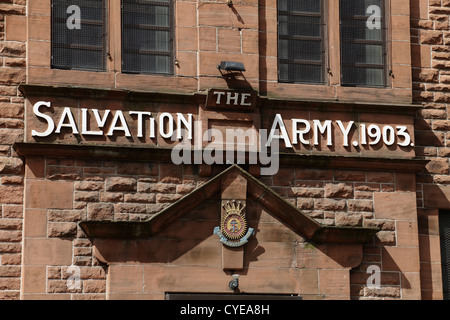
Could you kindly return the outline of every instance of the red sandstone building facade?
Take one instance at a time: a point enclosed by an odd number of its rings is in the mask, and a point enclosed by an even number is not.
[[[450,0],[305,1],[269,0],[228,1],[10,0],[0,2],[0,172],[0,299],[156,299],[224,295],[260,295],[306,299],[370,299],[439,300],[448,298],[449,280],[448,232],[450,217],[450,171],[447,142],[450,71]],[[233,162],[216,155],[228,145],[222,144],[209,154],[210,140],[202,138],[207,130],[223,137],[228,131],[268,133],[268,140],[280,144],[268,161],[262,156],[263,144],[256,151],[256,160],[251,162],[253,143],[242,139],[245,157]],[[183,163],[174,161],[174,153],[182,140],[188,151]],[[212,163],[206,156],[217,156]]]

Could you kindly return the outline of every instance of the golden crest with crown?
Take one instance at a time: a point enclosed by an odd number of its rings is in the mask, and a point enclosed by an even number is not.
[[[221,224],[221,229],[222,233],[227,239],[232,240],[238,240],[244,236],[247,230],[247,224],[243,210],[245,209],[245,205],[240,201],[231,200],[233,201],[228,201],[222,205],[225,212],[222,219]]]
[[[214,234],[218,235],[220,242],[229,247],[239,247],[245,245],[248,241],[249,237],[254,234],[254,228],[247,228],[247,222],[245,218],[245,201],[227,200],[222,200],[222,217],[220,227],[214,227]]]

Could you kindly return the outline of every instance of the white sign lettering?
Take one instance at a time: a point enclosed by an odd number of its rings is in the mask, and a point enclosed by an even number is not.
[[[340,119],[335,121],[342,136],[342,146],[348,147],[352,130],[359,131],[359,138],[351,142],[354,147],[370,145],[376,145],[381,142],[388,146],[393,146],[396,142],[398,146],[403,147],[415,146],[411,141],[411,137],[407,130],[407,126],[389,126],[391,125],[382,126],[374,124],[367,125],[362,123],[358,125],[353,121],[349,121],[346,126]],[[266,145],[270,145],[273,139],[280,139],[284,140],[286,148],[293,148],[293,145],[303,144],[304,145],[309,145],[312,143],[304,137],[312,134],[314,146],[320,145],[321,139],[325,138],[328,146],[333,146],[335,142],[333,138],[332,120],[321,121],[316,119],[311,121],[303,119],[292,119],[292,144],[286,128],[285,123],[280,114],[276,114],[271,131]],[[304,128],[299,129],[299,125]],[[275,134],[276,131],[281,134]]]
[[[39,110],[41,106],[46,106],[44,107],[50,108],[52,103],[48,102],[37,102],[33,107],[33,111],[35,115],[39,118],[43,119],[47,122],[48,126],[47,125],[47,130],[41,133],[34,130],[32,130],[32,136],[41,137],[46,137],[50,135],[54,130],[55,126],[53,120],[50,116],[46,115]]]
[[[67,107],[63,109],[57,127],[53,118],[44,112],[43,107],[51,108],[51,103],[42,101],[37,103],[33,107],[33,112],[36,117],[44,121],[47,125],[47,129],[41,133],[36,130],[32,130],[32,137],[47,137],[54,133],[59,134],[64,130],[78,136],[80,133],[78,128],[81,127],[81,135],[88,136],[103,136],[101,135],[112,136],[122,134],[127,137],[133,136],[123,111],[117,111],[105,110],[102,115],[98,109],[81,109],[81,126],[76,121],[71,109]],[[153,118],[151,112],[129,111],[128,114],[132,117],[137,118],[137,129],[136,136],[141,139],[144,135],[144,128],[147,119],[150,123],[149,138],[156,138],[155,125],[155,118]],[[174,116],[168,112],[159,114],[159,135],[164,138],[172,138],[174,131]],[[188,136],[188,140],[193,138],[193,115],[189,114],[186,116],[178,112],[176,115],[177,134],[177,138],[181,140],[181,130],[184,129]],[[95,120],[96,130],[89,127],[92,116]],[[109,119],[111,122],[110,127],[104,129]]]
[[[142,138],[144,137],[145,128],[149,128],[146,134],[153,139],[158,133],[162,138],[180,140],[184,139],[193,140],[194,126],[193,114],[171,113],[165,112],[155,115],[151,112],[137,111],[119,111],[105,110],[101,112],[97,109],[81,109],[81,123],[77,123],[76,118],[69,107],[65,107],[57,122],[48,114],[51,109],[51,102],[39,101],[33,107],[33,114],[47,125],[44,131],[31,130],[32,137],[47,137],[54,133],[58,134],[64,131],[76,135],[80,135],[80,127],[82,136],[100,136],[105,135],[109,137],[119,135]],[[328,147],[336,146],[337,140],[344,147],[374,146],[382,143],[387,146],[414,147],[407,125],[386,125],[359,123],[352,121],[345,122],[340,120],[321,120],[291,119],[286,122],[280,114],[276,114],[266,142],[267,147],[275,140],[282,140],[286,148],[291,149],[296,145],[313,146],[319,146],[324,140]],[[244,93],[239,96],[229,95],[230,102],[246,103],[246,97]],[[220,92],[216,92],[218,99],[227,94]],[[130,127],[126,120],[136,122]]]
[[[217,97],[216,104],[219,105],[225,102],[226,105],[245,106],[251,106],[251,102],[248,101],[252,95],[249,93],[227,92],[217,91],[213,93]]]

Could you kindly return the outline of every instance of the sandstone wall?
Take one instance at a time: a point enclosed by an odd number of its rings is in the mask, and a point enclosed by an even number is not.
[[[0,2],[0,147],[0,172],[1,176],[0,195],[1,210],[0,229],[0,299],[19,299],[21,283],[21,256],[22,250],[24,167],[23,159],[18,158],[12,146],[15,142],[23,141],[24,129],[24,100],[18,89],[18,84],[26,82],[26,53],[27,49],[26,40],[26,1],[16,0],[9,0]]]
[[[419,225],[421,252],[421,271],[422,294],[423,299],[442,299],[442,293],[439,242],[438,209],[449,209],[448,194],[449,174],[448,129],[450,124],[447,111],[447,105],[450,100],[448,80],[450,73],[449,20],[450,2],[445,0],[439,1],[432,0],[426,1],[411,1],[411,34],[413,65],[413,87],[414,103],[422,105],[422,109],[418,112],[415,127],[417,155],[431,161],[423,172],[417,175],[417,196],[419,212]]]
[[[93,160],[44,157],[29,158],[26,165],[11,146],[24,140],[24,100],[17,86],[32,77],[34,83],[73,85],[85,84],[86,79],[77,72],[70,80],[56,71],[48,72],[49,35],[44,27],[49,15],[43,14],[43,2],[30,0],[28,8],[25,0],[5,0],[0,2],[0,157],[0,299],[19,299],[51,294],[53,298],[80,299],[106,299],[107,270],[94,256],[92,244],[78,227],[78,222],[87,219],[137,220],[147,218],[191,191],[210,177],[200,177],[196,168],[157,163],[127,163],[111,160]],[[364,247],[362,264],[350,271],[350,296],[355,299],[385,298],[422,299],[442,299],[438,222],[439,209],[450,209],[450,177],[448,131],[450,124],[447,108],[450,98],[450,28],[449,24],[450,0],[410,0],[410,9],[413,103],[421,106],[415,121],[415,154],[430,161],[425,170],[417,175],[390,171],[290,168],[283,168],[276,176],[259,178],[293,204],[321,223],[328,225],[382,228],[373,242]],[[213,86],[224,86],[215,76],[216,68],[209,62],[245,54],[249,84],[267,92],[295,95],[299,93],[308,94],[315,98],[336,96],[335,87],[315,88],[309,92],[295,87],[276,84],[275,46],[265,45],[276,40],[275,4],[269,1],[238,6],[240,16],[231,12],[225,26],[213,16],[218,3],[205,3],[196,14],[196,3],[185,1],[179,5],[177,22],[180,39],[192,39],[178,43],[180,65],[175,87],[187,93]],[[90,85],[97,87],[144,90],[155,84],[154,78],[141,77],[139,81],[127,75],[102,75],[92,78]],[[366,287],[367,269],[371,265],[381,266],[383,290],[371,290]],[[72,265],[80,267],[82,283],[81,289],[70,290],[66,285]],[[408,92],[409,75],[403,63],[398,63],[398,88]],[[396,24],[401,24],[408,11],[408,1],[399,1]],[[308,293],[320,295],[326,292],[332,296],[340,296],[339,289],[322,288]],[[366,91],[363,95],[341,92],[346,97],[378,99]],[[166,89],[174,84],[167,80],[157,84]],[[410,46],[399,34],[396,44]],[[333,281],[332,271],[325,271],[328,280]],[[37,28],[30,28],[29,17]],[[33,37],[27,44],[30,29]],[[387,95],[381,99],[389,100],[393,96]],[[34,54],[26,56],[31,47]],[[401,94],[402,102],[409,96]],[[24,193],[30,193],[25,202]]]

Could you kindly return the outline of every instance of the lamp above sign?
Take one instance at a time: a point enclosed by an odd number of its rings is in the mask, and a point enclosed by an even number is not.
[[[246,111],[253,111],[256,107],[257,93],[253,91],[246,91],[224,90],[213,89],[209,90],[206,103],[206,107],[212,109],[216,108],[221,109],[233,110]]]

